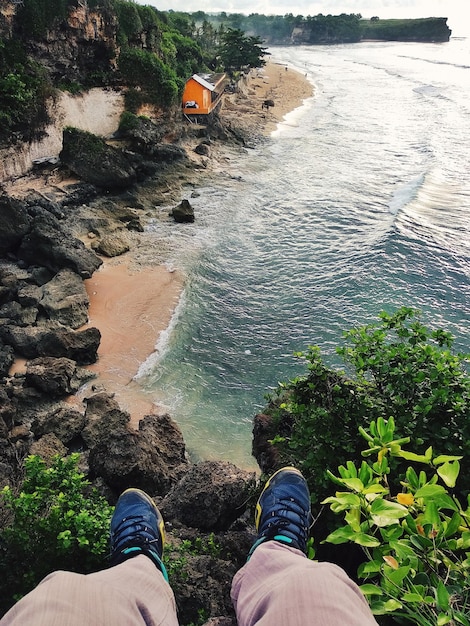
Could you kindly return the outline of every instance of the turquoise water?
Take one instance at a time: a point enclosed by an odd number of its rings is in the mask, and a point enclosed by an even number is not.
[[[181,426],[193,458],[218,458],[251,467],[251,427],[253,415],[263,407],[266,393],[282,381],[303,371],[293,352],[316,343],[333,363],[335,346],[340,343],[343,330],[372,321],[381,309],[391,310],[405,304],[420,308],[426,321],[454,332],[459,349],[469,351],[470,253],[470,103],[470,56],[468,39],[441,44],[366,43],[324,47],[277,48],[272,51],[276,59],[304,72],[315,85],[315,96],[294,112],[267,142],[243,155],[233,155],[221,177],[191,200],[198,218],[193,226],[153,225],[173,246],[172,263],[182,268],[187,276],[185,291],[169,331],[160,338],[156,354],[145,366],[140,381],[154,400],[164,404]]]

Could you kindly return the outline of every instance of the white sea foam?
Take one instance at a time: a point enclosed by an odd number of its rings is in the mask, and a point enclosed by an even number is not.
[[[308,110],[311,109],[314,103],[314,97],[309,97],[303,101],[302,105],[298,107],[284,116],[282,121],[277,124],[277,128],[271,133],[271,137],[275,138],[280,136],[284,131],[294,128],[298,128],[299,122]]]
[[[410,203],[417,195],[425,179],[425,174],[422,173],[406,183],[398,185],[390,199],[389,206],[390,213],[397,215],[399,211]]]
[[[136,380],[145,376],[156,369],[158,363],[165,355],[169,349],[171,337],[177,325],[185,305],[185,290],[181,294],[177,305],[174,311],[169,324],[166,329],[160,332],[155,347],[154,351],[140,366],[134,378]]]

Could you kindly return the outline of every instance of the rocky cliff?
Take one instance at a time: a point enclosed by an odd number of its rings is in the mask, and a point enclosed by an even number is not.
[[[91,9],[86,2],[77,2],[75,6],[71,5],[67,16],[58,22],[53,22],[40,33],[38,32],[32,37],[23,20],[23,2],[3,2],[0,11],[0,37],[7,39],[14,37],[26,43],[28,52],[35,60],[46,68],[54,84],[64,81],[79,82],[101,72],[106,73],[115,68],[117,24],[115,13],[102,7],[98,10]]]

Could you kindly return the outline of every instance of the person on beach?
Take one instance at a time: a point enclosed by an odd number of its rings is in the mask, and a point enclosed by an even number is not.
[[[367,626],[376,624],[364,597],[355,583],[336,565],[311,561],[305,555],[310,523],[310,498],[306,481],[298,470],[292,467],[286,467],[277,471],[267,482],[256,505],[255,523],[258,535],[249,553],[246,564],[236,573],[232,583],[231,595],[239,626],[303,626],[310,623],[319,626]],[[111,568],[87,575],[61,571],[50,574],[31,592],[16,604],[0,621],[0,625],[81,626],[109,625],[118,626],[178,626],[175,600],[162,559],[164,540],[164,524],[162,516],[150,497],[140,489],[128,489],[119,497],[111,523]]]

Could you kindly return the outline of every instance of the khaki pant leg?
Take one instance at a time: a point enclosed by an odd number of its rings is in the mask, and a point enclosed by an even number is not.
[[[139,555],[111,568],[96,573],[85,575],[60,571],[50,574],[31,592],[16,604],[0,621],[1,626],[172,626],[178,626],[175,602],[173,592],[161,573],[147,556]]]
[[[231,594],[239,626],[307,626],[311,624],[317,626],[376,626],[376,622],[364,597],[357,586],[342,569],[332,564],[315,562],[308,559],[298,550],[283,545],[275,541],[267,541],[256,548],[251,558],[235,576],[233,580]]]

